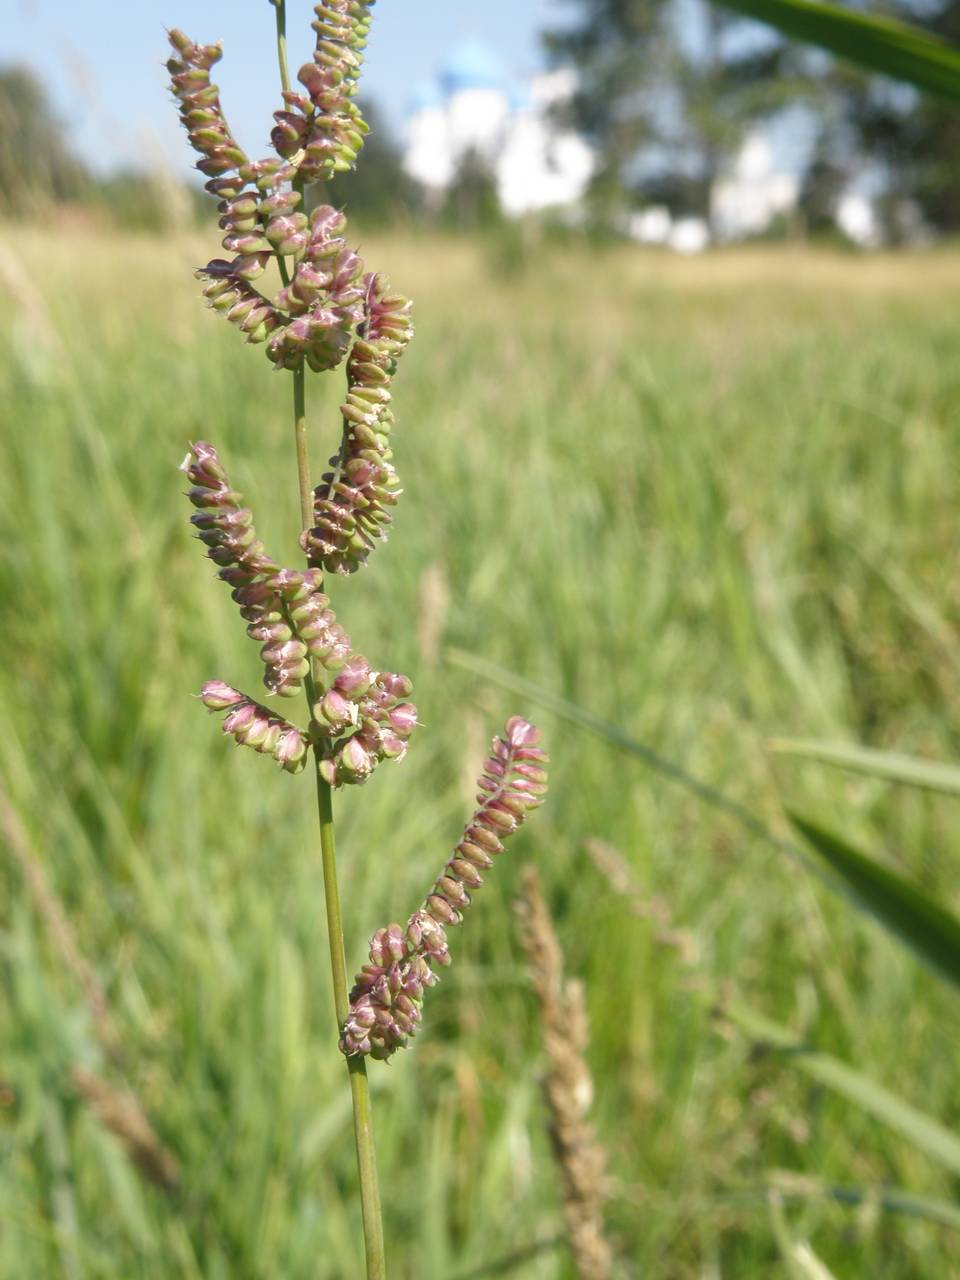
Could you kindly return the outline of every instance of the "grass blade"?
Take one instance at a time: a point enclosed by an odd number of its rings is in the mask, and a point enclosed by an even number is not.
[[[769,1188],[774,1190],[786,1201],[832,1201],[838,1204],[856,1206],[870,1202],[886,1212],[902,1214],[955,1230],[960,1231],[960,1207],[950,1202],[894,1187],[840,1185],[825,1183],[806,1175],[787,1170],[773,1170],[768,1174]]]
[[[952,912],[924,893],[904,877],[860,853],[838,836],[825,830],[799,815],[788,811],[789,819],[850,892],[856,903],[871,914],[888,930],[896,935],[922,960],[953,985],[960,987],[960,921]]]
[[[911,83],[924,92],[956,102],[960,100],[960,51],[922,29],[885,17],[867,14],[819,0],[719,0],[723,5],[773,27],[788,36],[813,44],[869,70]]]
[[[947,794],[960,796],[960,766],[854,745],[827,743],[814,740],[788,739],[775,739],[768,742],[769,749],[777,754],[810,759],[829,765],[885,780]]]
[[[750,833],[782,852],[796,853],[796,847],[777,836],[749,810],[717,789],[697,778],[682,767],[624,732],[621,728],[584,708],[476,654],[452,647],[445,649],[446,660],[538,703],[562,718],[603,738],[627,754],[639,759],[669,779],[684,787],[706,803],[736,819]]]
[[[955,1174],[960,1175],[960,1139],[933,1118],[914,1107],[867,1075],[832,1056],[818,1051],[799,1041],[791,1031],[770,1021],[746,1007],[734,1002],[721,1006],[722,1015],[758,1043],[788,1057],[791,1064],[828,1089],[849,1101],[898,1133],[931,1158]]]
[[[768,1202],[772,1229],[775,1241],[792,1280],[834,1280],[833,1275],[817,1256],[806,1241],[796,1241],[791,1236],[783,1209],[782,1199],[775,1190],[769,1193]]]

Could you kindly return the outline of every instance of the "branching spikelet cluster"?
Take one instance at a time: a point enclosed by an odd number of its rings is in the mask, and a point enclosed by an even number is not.
[[[508,720],[504,735],[495,739],[478,784],[478,805],[454,851],[421,907],[408,920],[405,929],[395,923],[378,930],[370,941],[369,962],[360,970],[350,995],[350,1012],[341,1030],[340,1048],[345,1055],[366,1054],[385,1060],[406,1043],[419,1027],[424,989],[439,981],[434,967],[450,964],[445,927],[461,923],[471,892],[483,883],[481,872],[490,868],[503,847],[503,840],[519,828],[528,812],[540,804],[547,789],[547,756],[538,746],[539,735],[535,727],[518,716]]]
[[[223,249],[231,256],[214,258],[197,271],[208,306],[234,323],[249,344],[262,344],[275,369],[327,371],[347,360],[348,390],[342,409],[343,439],[315,491],[314,526],[303,538],[309,564],[326,572],[349,573],[365,563],[376,540],[384,538],[400,491],[389,445],[393,419],[390,385],[398,357],[412,335],[409,300],[391,292],[384,276],[365,272],[361,257],[343,239],[347,220],[330,204],[304,211],[304,185],[353,166],[367,128],[354,99],[374,0],[327,0],[315,7],[316,47],[312,61],[299,70],[303,92],[286,91],[271,137],[277,155],[250,160],[229,129],[209,70],[223,54],[220,45],[197,45],[177,29],[169,34],[174,53],[167,63],[174,95],[209,192],[218,198]],[[255,285],[276,259],[283,283],[273,295]]]
[[[239,327],[249,343],[268,342],[267,355],[277,368],[296,369],[305,361],[315,373],[334,368],[344,359],[363,312],[363,262],[336,233],[345,227],[345,217],[331,206],[319,206],[310,216],[289,212],[301,198],[298,191],[282,190],[259,201],[248,190],[220,203],[221,210],[242,210],[245,216],[240,220],[232,212],[221,217],[221,226],[237,227],[239,221],[258,219],[264,224],[262,230],[229,230],[222,244],[238,254],[233,260],[214,259],[196,273],[206,284],[203,293],[209,305]],[[281,257],[296,255],[292,279],[270,302],[249,282],[263,272],[271,254]]]
[[[244,161],[233,175],[215,178],[205,184],[208,191],[219,198],[220,227],[225,233],[221,242],[224,249],[237,256],[228,264],[216,259],[222,274],[228,265],[232,274],[249,282],[264,274],[272,256],[282,259],[302,252],[309,238],[307,231],[308,219],[298,209],[303,195],[291,185],[298,174],[295,166],[274,156],[255,161]],[[203,276],[211,267],[197,274]]]
[[[315,372],[333,368],[344,359],[363,313],[363,263],[338,235],[346,223],[339,211],[323,205],[308,216],[303,209],[303,185],[353,167],[367,128],[353,99],[369,25],[371,0],[330,0],[316,7],[317,45],[313,59],[298,75],[307,93],[284,92],[285,109],[276,113],[272,141],[279,155],[251,161],[230,133],[209,71],[222,54],[220,45],[198,46],[177,29],[169,33],[174,52],[167,65],[188,138],[200,155],[197,167],[208,176],[207,191],[218,197],[223,248],[234,257],[214,259],[198,271],[209,305],[238,326],[249,343],[267,343],[267,355],[278,369],[298,369],[306,362]],[[280,262],[285,283],[272,301],[251,284],[264,273],[273,257]]]
[[[190,143],[201,155],[196,167],[211,178],[234,170],[246,162],[247,157],[236,141],[227,124],[220,102],[218,87],[210,81],[209,71],[222,56],[222,47],[219,43],[208,45],[196,45],[179,30],[170,31],[170,42],[175,52],[167,62],[172,90],[179,103],[181,122],[187,130]]]
[[[305,182],[316,182],[353,167],[368,128],[354,99],[370,22],[370,4],[356,0],[327,0],[315,7],[316,17],[312,25],[318,36],[313,61],[300,68],[298,79],[307,92],[284,91],[285,109],[274,113],[275,126],[271,135],[272,144],[282,157],[297,158],[300,175]]]
[[[400,492],[396,473],[391,463],[390,434],[395,420],[390,407],[390,384],[399,358],[413,334],[409,300],[391,291],[383,275],[370,273],[364,279],[363,323],[347,364],[348,394],[342,407],[343,435],[340,452],[330,459],[331,470],[324,474],[314,496],[314,526],[303,535],[302,544],[310,562],[328,572],[351,573],[365,563],[376,539],[384,537],[392,518],[389,508],[395,505]]]
[[[378,764],[386,759],[401,760],[406,752],[408,740],[417,723],[417,709],[406,700],[412,691],[412,685],[408,678],[400,674],[372,671],[364,658],[353,654],[313,709],[315,730],[319,736],[337,740],[331,752],[322,758],[319,766],[321,777],[332,786],[366,781]]]
[[[417,719],[416,708],[408,700],[413,685],[405,675],[374,671],[363,656],[352,652],[350,638],[339,624],[322,589],[322,575],[318,569],[294,570],[280,567],[266,552],[257,536],[251,511],[242,505],[242,495],[232,488],[214,446],[202,441],[194,444],[182,467],[192,484],[186,495],[197,509],[190,519],[247,623],[247,634],[261,645],[265,687],[273,694],[286,697],[300,693],[313,660],[330,682],[312,708],[312,736],[321,749],[320,775],[332,786],[365,782],[382,760],[402,760]],[[304,765],[308,735],[223,682],[208,682],[200,696],[210,710],[229,710],[223,731],[277,759],[293,773]],[[304,751],[295,751],[293,734]]]
[[[290,610],[294,598],[310,591],[302,574],[282,574],[279,567],[266,553],[256,534],[251,511],[241,505],[242,495],[231,488],[214,446],[202,441],[194,445],[182,468],[193,483],[186,496],[198,510],[190,518],[211,559],[220,567],[218,576],[233,588],[232,595],[248,625],[247,634],[261,644],[261,657],[265,665],[264,683],[271,692],[288,697],[298,693],[309,670],[308,647],[291,623]]]
[[[310,219],[309,232],[291,282],[277,293],[276,303],[291,319],[271,338],[268,354],[278,368],[296,369],[304,359],[312,370],[320,372],[337,367],[347,353],[353,333],[363,314],[363,264],[358,255],[347,247],[340,233],[346,226],[345,216],[333,207],[324,205],[315,209]]]

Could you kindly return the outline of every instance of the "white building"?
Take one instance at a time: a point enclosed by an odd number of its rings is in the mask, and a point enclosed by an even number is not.
[[[711,213],[717,237],[724,240],[735,240],[762,233],[779,217],[790,213],[796,206],[799,195],[799,181],[797,176],[778,167],[770,141],[763,133],[755,132],[747,136],[732,164],[729,173],[715,183],[711,193]]]
[[[510,77],[500,59],[483,43],[469,38],[455,48],[434,79],[415,88],[411,101],[403,168],[430,194],[439,198],[454,180],[462,161],[472,152],[485,160],[496,183],[501,209],[512,218],[547,208],[575,208],[585,194],[597,162],[593,150],[579,135],[558,125],[553,109],[574,95],[577,74],[570,68],[540,74],[523,84]],[[796,208],[800,192],[796,137],[805,138],[804,129],[794,120],[789,130],[771,128],[752,131],[712,189],[710,226],[703,218],[675,217],[661,204],[623,214],[622,231],[640,244],[662,245],[680,253],[699,253],[713,242],[731,242],[758,235]],[[838,210],[838,225],[853,241],[866,247],[879,243],[879,229],[873,202],[848,189]]]
[[[457,46],[433,82],[421,85],[414,92],[408,124],[408,142],[404,157],[404,169],[427,190],[439,194],[451,184],[463,159],[472,151],[487,161],[497,186],[501,206],[510,217],[548,208],[574,205],[584,194],[595,164],[592,151],[577,134],[559,128],[550,116],[552,106],[573,94],[575,74],[563,70],[537,76],[528,85],[512,84],[498,58],[484,44],[470,39]]]
[[[651,205],[627,215],[623,228],[630,237],[640,243],[665,246],[681,253],[698,253],[709,247],[712,239],[722,242],[739,240],[765,231],[777,217],[789,213],[795,208],[799,194],[799,182],[797,176],[778,167],[770,141],[760,131],[748,135],[726,174],[716,181],[711,192],[711,228],[705,219],[694,217],[674,218],[665,205]]]

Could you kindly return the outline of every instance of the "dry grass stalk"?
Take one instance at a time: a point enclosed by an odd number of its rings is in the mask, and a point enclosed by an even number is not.
[[[425,665],[432,666],[437,662],[449,607],[450,595],[446,572],[442,562],[434,562],[425,569],[421,577],[419,591],[418,639],[421,657]]]
[[[0,832],[19,867],[36,910],[44,922],[63,963],[82,989],[97,1041],[105,1055],[119,1068],[122,1064],[121,1039],[99,979],[81,951],[71,924],[49,881],[44,866],[7,794],[0,787]],[[127,1084],[116,1088],[79,1065],[70,1071],[73,1085],[101,1123],[119,1138],[134,1163],[149,1181],[167,1191],[175,1190],[180,1180],[177,1160],[156,1135],[141,1103]]]
[[[81,1066],[75,1066],[71,1073],[71,1079],[77,1091],[103,1126],[119,1140],[132,1162],[147,1180],[166,1192],[175,1191],[179,1184],[179,1166],[177,1160],[158,1137],[138,1099],[126,1086],[116,1087]]]
[[[74,977],[83,991],[98,1042],[106,1055],[117,1064],[121,1059],[120,1037],[112,1017],[104,990],[95,972],[81,952],[72,927],[60,902],[50,884],[43,862],[32,844],[18,815],[6,793],[0,787],[0,831],[20,869],[36,910],[44,922],[66,968]]]
[[[695,965],[698,957],[696,943],[688,931],[673,927],[669,906],[662,897],[646,895],[637,881],[631,868],[620,852],[606,841],[593,837],[585,842],[587,851],[595,865],[608,882],[615,893],[628,899],[631,912],[639,918],[651,920],[654,926],[654,940],[657,944],[677,951],[682,962],[687,965]]]
[[[562,1179],[564,1213],[569,1244],[580,1280],[607,1280],[611,1273],[612,1253],[604,1234],[602,1215],[605,1158],[587,1116],[593,1095],[592,1082],[584,1055],[589,1035],[582,982],[564,979],[562,954],[535,870],[529,867],[524,876],[524,896],[518,903],[523,943],[540,1009],[547,1068],[542,1084],[550,1115],[550,1136]]]

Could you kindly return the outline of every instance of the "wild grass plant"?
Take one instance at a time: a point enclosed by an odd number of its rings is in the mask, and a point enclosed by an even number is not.
[[[232,258],[215,258],[196,271],[208,306],[238,328],[248,345],[261,346],[276,371],[290,374],[302,551],[307,567],[285,568],[266,551],[242,494],[233,488],[214,445],[194,441],[180,467],[190,483],[191,523],[258,644],[266,692],[280,699],[306,695],[308,725],[304,728],[222,679],[205,680],[198,697],[209,712],[224,713],[222,732],[296,775],[312,762],[315,779],[327,938],[339,1050],[347,1058],[367,1280],[386,1280],[387,1264],[366,1060],[387,1061],[417,1033],[425,994],[452,960],[446,932],[462,922],[472,896],[529,812],[543,803],[549,763],[533,724],[512,715],[483,763],[472,810],[455,849],[406,923],[382,925],[370,937],[367,960],[348,989],[334,829],[334,791],[367,783],[382,762],[402,763],[418,721],[409,676],[376,668],[353,646],[324,589],[332,576],[351,577],[386,539],[401,490],[393,460],[394,413],[390,406],[397,364],[412,336],[411,304],[346,244],[347,219],[340,208],[309,197],[314,187],[354,167],[368,127],[355,100],[374,0],[324,0],[314,8],[315,51],[292,80],[288,68],[285,0],[271,0],[276,16],[276,46],[283,105],[273,115],[272,154],[260,160],[249,157],[231,131],[211,71],[222,56],[221,44],[197,44],[177,28],[170,32],[170,86],[209,193],[218,198],[223,248]],[[331,373],[342,365],[347,381],[328,467],[314,485],[307,403],[307,374]]]
[[[399,468],[409,480],[383,566],[331,590],[333,606],[416,683],[420,748],[340,806],[341,878],[350,973],[364,961],[362,939],[423,891],[441,846],[456,839],[488,719],[512,711],[514,698],[443,655],[467,651],[611,723],[744,806],[785,841],[779,800],[840,824],[954,905],[956,802],[768,756],[768,736],[844,739],[946,759],[957,758],[955,352],[960,264],[950,254],[864,260],[768,249],[684,263],[626,251],[548,251],[506,280],[473,243],[364,237],[364,252],[417,298],[418,335],[397,388]],[[171,492],[170,473],[216,408],[224,452],[270,546],[293,546],[299,531],[290,489],[289,426],[275,376],[198,306],[191,271],[208,250],[204,239],[65,239],[16,229],[17,286],[4,317],[0,597],[0,772],[7,793],[106,991],[135,1089],[181,1169],[175,1198],[146,1186],[70,1083],[75,1065],[112,1079],[78,985],[61,963],[14,862],[4,862],[0,1277],[356,1277],[363,1267],[344,1065],[331,1046],[331,986],[320,946],[322,883],[311,816],[250,752],[226,752],[188,694],[215,672],[255,688],[260,666],[226,592],[210,585]],[[858,923],[780,850],[683,786],[548,710],[539,716],[556,761],[553,794],[523,852],[537,863],[570,971],[585,978],[595,1122],[613,1181],[607,1217],[625,1275],[786,1276],[767,1215],[769,1185],[780,1188],[789,1229],[842,1277],[957,1276],[956,1230],[924,1210],[951,1193],[952,1175],[873,1119],[710,1017],[716,994],[733,994],[956,1127],[959,1103],[953,999],[871,926]],[[543,1053],[512,914],[522,859],[505,859],[491,879],[416,1046],[373,1080],[391,1275],[452,1280],[515,1254],[514,1275],[539,1280],[570,1275],[538,1086]],[[606,840],[697,945],[694,969],[607,883],[585,850],[589,837]],[[335,422],[339,387],[317,397],[316,417]]]

